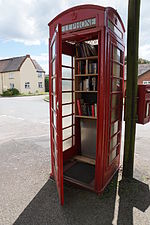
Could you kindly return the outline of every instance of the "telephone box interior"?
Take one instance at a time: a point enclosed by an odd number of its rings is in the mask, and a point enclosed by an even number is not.
[[[51,176],[55,179],[60,199],[62,205],[64,201],[63,188],[63,181],[65,180],[97,192],[101,193],[119,167],[121,138],[123,86],[124,54],[124,27],[120,17],[114,8],[108,8],[92,5],[84,5],[75,7],[65,11],[52,20],[49,24],[50,35],[49,44],[50,95],[50,120],[51,142],[51,161],[52,169]]]

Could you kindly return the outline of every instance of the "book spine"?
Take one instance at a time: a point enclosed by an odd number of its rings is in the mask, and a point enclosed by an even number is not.
[[[95,113],[95,117],[97,117],[97,104],[94,104]]]
[[[94,105],[92,105],[92,115],[94,118],[95,114],[94,109]]]
[[[81,108],[80,100],[77,100],[77,104],[78,112],[80,116],[82,115]]]

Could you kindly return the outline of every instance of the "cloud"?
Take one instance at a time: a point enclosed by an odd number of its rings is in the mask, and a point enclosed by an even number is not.
[[[48,35],[48,22],[56,16],[61,12],[71,7],[82,4],[93,4],[93,1],[89,0],[55,0],[56,1],[48,0],[21,0],[16,2],[16,0],[12,0],[8,1],[4,0],[0,0],[0,40],[7,41],[13,40],[14,41],[23,43],[26,45],[40,45],[42,42],[47,43]],[[141,1],[141,9],[140,32],[140,56],[150,59],[150,56],[149,52],[146,52],[146,46],[150,46],[149,36],[150,30],[150,18],[149,13],[150,5],[150,1],[146,0]],[[115,0],[109,1],[111,0],[95,0],[94,4],[105,6],[110,6],[115,8],[119,13],[124,23],[127,31],[127,19],[128,1]],[[144,57],[143,52],[145,55]]]

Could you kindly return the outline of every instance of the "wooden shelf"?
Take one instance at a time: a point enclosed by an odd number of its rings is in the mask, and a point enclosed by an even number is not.
[[[78,118],[91,119],[95,119],[96,121],[97,117],[89,116],[84,116],[76,115],[74,116]]]
[[[75,91],[75,93],[97,93],[99,91]]]
[[[98,76],[98,74],[75,74],[75,77],[83,77],[86,76],[84,77],[89,76]]]
[[[87,57],[78,57],[74,59],[76,60],[87,60],[94,59],[98,59],[98,56],[91,56]]]
[[[79,161],[93,165],[95,165],[95,160],[91,158],[89,158],[85,156],[80,155],[76,155],[75,157],[74,155],[74,159],[78,161]]]

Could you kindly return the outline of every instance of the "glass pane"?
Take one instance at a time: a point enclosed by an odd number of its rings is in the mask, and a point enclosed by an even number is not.
[[[73,135],[75,135],[75,126],[73,126]]]
[[[52,92],[55,93],[56,91],[56,78],[53,78],[52,81]]]
[[[62,54],[62,65],[69,66],[71,67],[72,65],[72,57],[64,54]]]
[[[62,78],[67,78],[72,79],[72,69],[70,68],[66,68],[62,67]]]
[[[112,136],[116,133],[118,132],[119,125],[119,121],[117,121],[111,125],[111,136]]]
[[[112,108],[118,106],[120,103],[120,98],[121,98],[120,94],[112,94]]]
[[[75,136],[73,136],[73,147],[75,144]]]
[[[72,136],[72,127],[68,128],[63,130],[63,140],[71,136]]]
[[[72,92],[68,93],[62,93],[62,104],[67,103],[73,102],[72,101]]]
[[[56,128],[56,114],[57,113],[53,112],[53,124]]]
[[[56,135],[57,135],[56,132],[55,127],[53,130],[53,138],[55,142],[57,142]]]
[[[56,96],[54,95],[51,97],[53,98],[52,107],[56,112]]]
[[[67,127],[72,125],[72,116],[67,116],[69,117],[64,117],[62,120],[62,125],[63,129],[65,127]]]
[[[119,78],[121,74],[120,71],[120,65],[115,63],[114,61],[113,66],[113,76],[115,76]]]
[[[72,81],[64,80],[62,80],[62,91],[72,91]]]
[[[119,49],[114,46],[113,47],[113,60],[120,62],[121,52]]]
[[[121,91],[121,80],[113,78],[112,81],[112,91]]]
[[[111,122],[115,121],[115,120],[119,119],[120,109],[116,108],[112,110],[111,115]]]
[[[112,148],[115,147],[117,145],[118,139],[117,140],[118,135],[116,135],[111,139],[110,146],[110,150],[114,149]]]
[[[55,40],[52,46],[52,59],[54,59],[55,55]]]
[[[117,155],[117,149],[114,149],[113,152],[112,151],[109,157],[109,164],[111,164],[111,163],[115,158]]]
[[[72,114],[72,104],[68,104],[70,105],[63,105],[62,108],[62,116],[70,114]]]
[[[53,77],[56,73],[55,68],[55,59],[52,64],[52,75]]]
[[[72,147],[72,138],[69,139],[63,142],[63,151],[67,150],[68,148]]]

